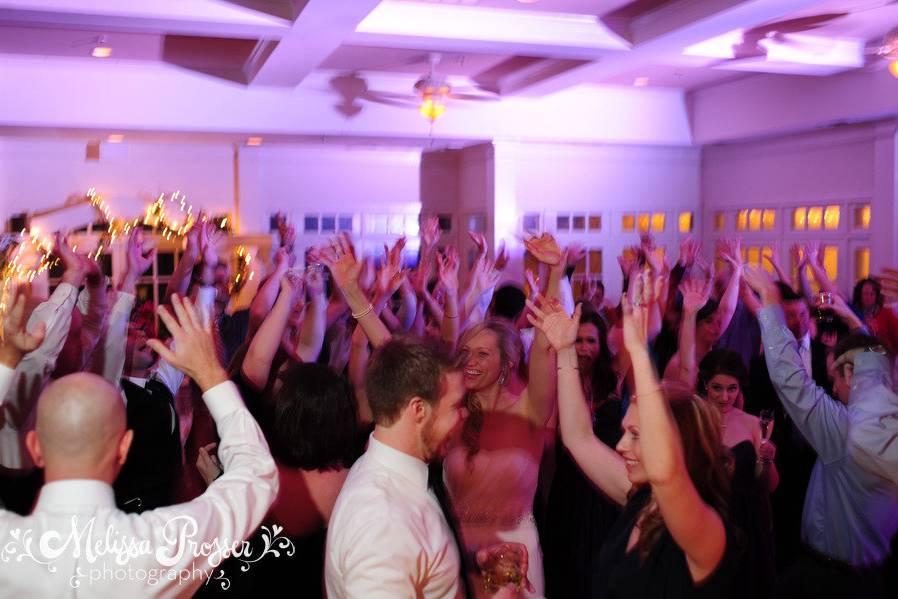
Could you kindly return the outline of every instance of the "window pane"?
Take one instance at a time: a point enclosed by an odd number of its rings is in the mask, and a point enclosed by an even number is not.
[[[651,224],[653,232],[663,232],[665,228],[666,215],[663,213],[654,213],[652,216],[652,220]]]
[[[855,251],[855,279],[861,279],[869,277],[870,265],[870,252],[869,248],[860,248]]]
[[[761,251],[761,264],[766,270],[772,274],[774,274],[774,270],[773,267],[769,261],[764,259],[764,257],[773,257],[773,248],[769,246],[764,246]]]
[[[321,232],[334,232],[336,229],[336,217],[332,215],[327,215],[321,217]]]
[[[474,215],[470,215],[468,219],[468,230],[475,232],[486,232],[486,216],[481,214],[476,214]]]
[[[802,207],[803,208],[797,208],[793,210],[793,230],[805,230],[807,225],[807,212],[806,208]]]
[[[855,207],[854,214],[854,222],[855,228],[864,229],[869,229],[871,210],[870,205],[866,203],[866,205]]]
[[[744,231],[748,229],[748,210],[739,210],[737,217],[737,223],[736,228],[740,231]]]
[[[680,233],[688,233],[692,231],[692,212],[682,212],[679,216],[679,220],[678,227]]]
[[[159,276],[168,276],[173,273],[175,261],[174,258],[174,253],[170,252],[159,252],[157,255],[157,267]]]
[[[602,250],[590,250],[588,254],[589,266],[589,270],[590,274],[601,275],[602,271]]]
[[[725,228],[725,212],[719,211],[714,214],[714,229],[717,231],[723,231]]]
[[[540,228],[540,214],[531,213],[529,214],[525,214],[523,218],[523,227],[524,231],[531,232],[539,232]]]
[[[776,211],[771,209],[765,209],[762,216],[763,226],[764,231],[770,231],[774,229],[775,225]]]
[[[751,209],[749,213],[749,227],[751,231],[759,231],[761,228],[761,219],[762,213],[760,209]]]
[[[829,278],[835,280],[838,274],[838,248],[835,246],[825,246],[824,251],[823,264]]]
[[[338,229],[341,231],[353,231],[353,220],[352,216],[339,216],[338,221]]]
[[[622,230],[626,232],[630,232],[634,231],[635,227],[635,217],[631,214],[623,215],[622,220]]]
[[[826,230],[836,230],[839,228],[840,216],[840,207],[836,205],[836,206],[831,205],[826,207],[824,214],[824,222]]]
[[[373,232],[376,234],[387,234],[387,224],[388,222],[387,215],[383,214],[377,214],[373,216]]]
[[[570,219],[569,215],[558,215],[556,218],[556,231],[561,232],[567,232],[570,228]]]
[[[589,230],[594,231],[601,230],[601,215],[590,215],[588,221],[589,226]]]
[[[756,265],[760,263],[761,255],[760,248],[756,246],[748,247],[747,257],[747,261],[751,264]]]
[[[452,227],[452,216],[449,214],[439,214],[437,217],[439,230],[443,232],[451,231]]]
[[[405,216],[404,235],[407,237],[417,237],[419,234],[419,215],[408,214]]]
[[[807,222],[807,228],[810,230],[820,230],[822,223],[823,210],[822,207],[813,207],[808,209]]]
[[[586,221],[585,216],[581,215],[574,215],[572,221],[572,226],[573,230],[581,231],[585,230]]]
[[[305,215],[304,220],[304,232],[309,233],[318,233],[318,215]]]
[[[400,235],[404,234],[404,215],[400,214],[394,214],[390,215],[389,222],[389,233],[394,234]]]
[[[637,218],[637,228],[638,232],[643,233],[648,231],[650,226],[650,214],[646,213],[640,213]]]

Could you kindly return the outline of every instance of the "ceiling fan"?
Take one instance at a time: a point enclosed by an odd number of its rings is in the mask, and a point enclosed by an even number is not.
[[[349,117],[357,115],[363,109],[357,100],[402,107],[417,107],[423,116],[432,122],[445,112],[447,100],[474,101],[495,101],[499,99],[498,94],[475,86],[463,87],[451,84],[446,76],[437,73],[437,68],[442,57],[439,53],[430,53],[428,57],[428,69],[412,86],[412,93],[406,94],[372,90],[365,79],[357,72],[338,76],[330,79],[330,85],[341,97],[343,101],[337,105],[338,111]]]
[[[788,19],[762,25],[745,30],[742,34],[741,40],[732,46],[733,57],[720,61],[714,66],[730,64],[735,62],[766,57],[768,53],[767,43],[772,43],[791,46],[804,50],[814,50],[810,45],[788,37],[788,35],[813,30],[821,27],[850,14],[846,12],[839,13],[826,13],[817,15]]]

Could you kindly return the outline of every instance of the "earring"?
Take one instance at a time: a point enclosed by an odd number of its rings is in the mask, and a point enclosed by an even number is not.
[[[499,380],[498,378],[498,383],[500,387],[505,385],[508,375],[508,371],[504,366],[500,373]]]

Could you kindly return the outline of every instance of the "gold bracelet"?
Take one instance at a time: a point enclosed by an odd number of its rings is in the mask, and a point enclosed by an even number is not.
[[[664,394],[662,389],[660,386],[645,392],[631,395],[631,401],[635,402],[639,397],[654,393],[659,393]]]
[[[374,309],[373,305],[370,302],[365,309],[358,313],[352,312],[351,315],[354,319],[358,320],[363,317],[371,313]]]

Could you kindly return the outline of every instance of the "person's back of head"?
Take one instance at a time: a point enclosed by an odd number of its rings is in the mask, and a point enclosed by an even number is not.
[[[440,394],[440,382],[443,374],[451,369],[451,363],[432,348],[416,340],[404,337],[394,337],[374,352],[369,361],[365,375],[365,392],[376,425],[388,427],[399,418],[401,412],[413,397],[420,397],[433,405],[438,402]]]
[[[314,363],[301,363],[291,367],[284,376],[283,383],[276,396],[271,435],[271,447],[274,457],[284,465],[307,470],[349,467],[356,457],[358,422],[357,407],[348,381],[327,366]]]
[[[802,295],[797,292],[789,285],[781,281],[776,281],[775,284],[779,290],[782,301],[784,303],[799,301],[803,301],[804,299]]]
[[[507,284],[498,288],[495,292],[493,298],[492,311],[491,315],[497,318],[501,318],[512,322],[516,322],[525,307],[526,297],[524,293],[518,286],[511,284]]]
[[[94,479],[112,483],[125,462],[133,433],[126,429],[126,413],[122,398],[118,391],[103,378],[89,373],[77,373],[60,378],[47,386],[38,400],[36,428],[26,436],[26,444],[37,466],[45,468],[45,482],[67,479]]]

